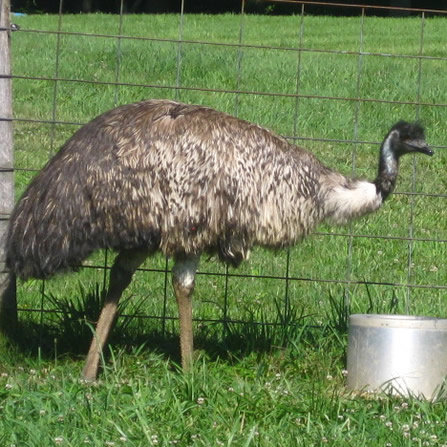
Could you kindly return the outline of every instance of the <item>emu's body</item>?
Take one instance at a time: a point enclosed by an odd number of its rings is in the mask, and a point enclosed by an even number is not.
[[[293,243],[304,236],[326,217],[333,216],[342,221],[375,209],[379,206],[375,192],[371,200],[337,214],[337,200],[332,189],[336,186],[352,188],[353,182],[328,169],[310,153],[255,125],[204,107],[182,105],[166,101],[151,101],[120,107],[102,115],[79,130],[33,181],[17,208],[12,220],[12,234],[18,234],[10,250],[16,271],[22,277],[47,277],[58,271],[76,266],[94,250],[105,247],[117,249],[143,247],[160,250],[167,256],[215,251],[225,260],[237,265],[246,258],[249,248],[254,244],[277,247]]]
[[[217,253],[222,260],[236,266],[247,257],[251,246],[280,247],[293,244],[326,219],[340,224],[378,209],[395,185],[399,156],[412,150],[428,153],[420,126],[399,122],[385,138],[381,151],[378,175],[374,183],[348,178],[326,167],[311,153],[256,125],[208,108],[160,100],[151,100],[116,108],[98,117],[77,131],[34,179],[17,205],[11,218],[7,249],[7,265],[22,278],[46,278],[57,272],[75,268],[92,252],[101,248],[111,248],[120,251],[111,272],[108,297],[97,328],[97,342],[92,343],[84,374],[89,379],[96,377],[100,350],[104,345],[116,311],[116,304],[136,269],[148,255],[158,250],[174,258],[173,283],[179,306],[183,365],[188,367],[192,350],[191,296],[194,286],[194,276],[201,252]]]

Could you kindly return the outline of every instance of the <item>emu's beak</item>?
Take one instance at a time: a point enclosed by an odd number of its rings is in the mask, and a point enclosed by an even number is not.
[[[414,151],[431,156],[435,155],[434,154],[434,151],[427,145],[425,141],[421,139],[422,140],[411,140],[406,142],[407,145],[411,147]]]

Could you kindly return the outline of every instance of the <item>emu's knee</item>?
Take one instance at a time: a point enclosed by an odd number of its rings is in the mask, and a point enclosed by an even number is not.
[[[172,280],[173,286],[175,291],[183,295],[190,296],[194,290],[195,282],[195,276],[199,261],[199,256],[188,256],[190,257],[176,258],[175,263],[172,270]]]

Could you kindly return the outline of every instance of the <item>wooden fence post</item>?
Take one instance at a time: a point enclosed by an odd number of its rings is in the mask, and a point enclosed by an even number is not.
[[[6,271],[5,260],[6,256],[5,249],[8,221],[14,205],[13,144],[12,109],[12,90],[10,56],[10,0],[0,0],[0,331],[9,333],[16,327],[17,319],[16,284],[14,275]]]

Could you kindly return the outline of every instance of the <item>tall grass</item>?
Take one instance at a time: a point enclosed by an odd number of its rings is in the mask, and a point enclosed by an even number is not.
[[[203,258],[194,297],[198,359],[192,375],[178,375],[177,314],[163,257],[152,257],[136,275],[124,299],[123,313],[137,318],[120,317],[99,386],[89,386],[78,381],[83,357],[102,296],[103,270],[86,267],[78,274],[58,277],[48,282],[32,281],[18,285],[21,327],[16,346],[0,346],[0,445],[16,445],[164,445],[393,446],[446,445],[446,403],[431,404],[415,399],[355,398],[344,390],[344,359],[347,312],[375,311],[447,316],[445,248],[447,237],[445,165],[445,148],[439,148],[434,159],[403,159],[397,192],[410,194],[394,194],[380,213],[341,229],[322,226],[317,234],[290,250],[289,281],[286,286],[287,252],[254,251],[252,259],[226,279],[224,266]],[[21,193],[32,176],[47,160],[80,125],[113,106],[149,97],[171,98],[208,105],[264,125],[308,147],[329,165],[345,173],[372,178],[376,174],[377,144],[397,119],[422,119],[427,128],[428,141],[434,146],[446,146],[445,109],[447,94],[444,85],[446,57],[445,19],[342,18],[302,16],[279,17],[186,15],[182,25],[183,39],[211,44],[179,43],[179,17],[175,15],[124,16],[122,25],[125,36],[161,38],[157,41],[71,35],[38,34],[29,30],[58,30],[58,16],[14,17],[23,31],[13,33],[14,113],[17,195]],[[62,17],[62,31],[118,35],[120,18],[107,14]],[[86,261],[87,267],[104,264],[104,252]],[[76,124],[33,123],[26,120],[53,121]],[[383,56],[379,53],[409,56],[422,55],[426,58]],[[21,77],[54,78],[57,74],[59,81]],[[228,47],[211,43],[235,44]]]

